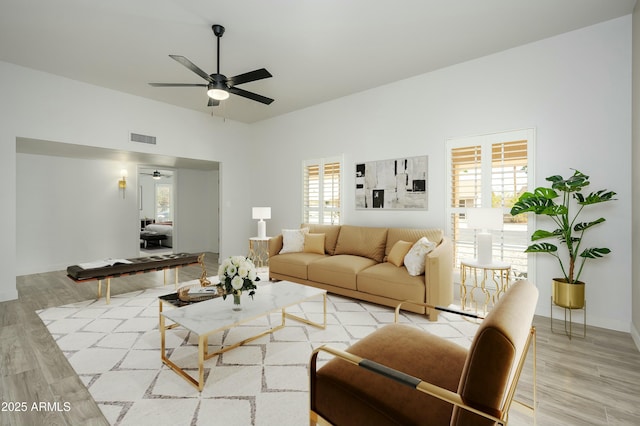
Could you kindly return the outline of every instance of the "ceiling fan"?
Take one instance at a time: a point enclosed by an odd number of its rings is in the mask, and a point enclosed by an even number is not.
[[[168,55],[173,59],[206,80],[207,84],[171,83],[148,83],[152,86],[157,87],[207,87],[207,94],[209,97],[208,106],[217,106],[221,100],[227,99],[230,93],[269,105],[275,100],[237,87],[237,85],[263,79],[273,77],[265,68],[252,71],[228,78],[224,75],[220,74],[220,39],[224,33],[225,29],[222,25],[212,25],[213,34],[217,37],[217,73],[209,75],[186,58],[178,55]]]
[[[157,170],[156,170],[152,173],[146,173],[142,172],[139,174],[152,176],[153,179],[158,180],[162,178],[163,177],[171,177],[171,175],[166,175],[161,173]]]

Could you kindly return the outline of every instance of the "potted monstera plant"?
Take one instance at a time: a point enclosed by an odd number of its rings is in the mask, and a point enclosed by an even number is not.
[[[588,176],[574,169],[574,174],[568,178],[557,175],[546,178],[551,183],[551,187],[539,187],[532,193],[527,191],[521,195],[510,211],[513,216],[530,212],[535,214],[549,217],[557,228],[551,231],[539,229],[532,234],[531,241],[535,242],[524,251],[530,253],[546,253],[558,259],[563,277],[553,279],[553,301],[556,305],[572,309],[584,308],[585,294],[584,283],[580,279],[586,260],[600,258],[610,253],[610,248],[598,247],[582,248],[584,233],[595,226],[606,221],[602,217],[592,221],[582,222],[578,220],[585,207],[614,200],[615,192],[607,190],[599,190],[585,195],[582,191],[590,184]],[[557,239],[566,252],[560,254],[558,246],[548,242],[536,242],[545,239]]]

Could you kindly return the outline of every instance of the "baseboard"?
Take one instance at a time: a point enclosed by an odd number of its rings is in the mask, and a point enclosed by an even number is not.
[[[635,344],[637,349],[640,351],[640,334],[638,330],[633,322],[631,322],[631,327],[630,325],[631,332],[631,336]]]

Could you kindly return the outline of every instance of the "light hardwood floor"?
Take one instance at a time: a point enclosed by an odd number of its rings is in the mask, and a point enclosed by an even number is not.
[[[105,425],[109,424],[35,312],[36,310],[94,298],[96,294],[96,282],[77,284],[67,278],[63,271],[17,277],[19,300],[0,303],[0,403],[27,402],[27,412],[0,411],[0,425]],[[562,425],[640,425],[640,355],[629,334],[591,327],[587,331],[587,339],[570,339],[565,336],[550,333],[549,318],[536,317],[538,362],[537,367],[538,399],[537,424],[545,426]],[[161,286],[163,282],[163,272],[156,272],[115,279],[112,283],[112,294],[120,294],[140,289]],[[517,398],[525,402],[531,402],[532,358],[530,353],[518,389]],[[511,409],[511,425],[534,425],[532,418],[518,411]],[[181,269],[180,281],[199,278],[201,271],[198,265]],[[33,402],[60,402],[59,410],[31,411]],[[217,256],[211,253],[205,257],[209,275],[217,272]],[[70,410],[65,412],[64,402],[70,402]]]

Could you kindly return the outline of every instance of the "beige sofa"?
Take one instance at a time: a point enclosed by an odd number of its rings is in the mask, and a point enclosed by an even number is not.
[[[446,306],[453,302],[453,247],[450,239],[444,236],[442,230],[435,229],[381,228],[372,227],[304,224],[300,228],[308,227],[310,234],[324,234],[324,253],[303,251],[280,254],[283,246],[283,236],[279,235],[269,240],[269,279],[291,281],[325,289],[329,292],[392,307],[405,300],[413,300],[433,305]],[[397,266],[387,261],[391,250],[398,241],[417,242],[422,236],[438,244],[425,258],[425,273],[412,277],[405,266]],[[432,321],[437,320],[438,311],[415,305],[406,305],[406,310],[427,314]]]

